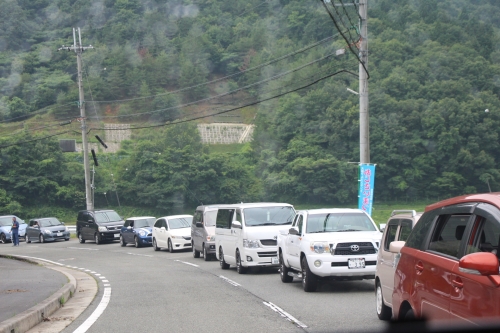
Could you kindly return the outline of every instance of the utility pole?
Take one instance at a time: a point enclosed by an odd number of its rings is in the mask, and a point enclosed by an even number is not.
[[[359,57],[361,61],[359,65],[359,89],[360,121],[360,163],[370,163],[370,150],[369,127],[369,114],[368,91],[368,75],[365,69],[368,67],[368,43],[367,20],[367,0],[359,0],[360,31],[360,40]]]
[[[76,38],[76,29],[73,27],[73,36],[74,42],[73,46],[63,46],[57,50],[75,51],[77,58],[78,84],[79,90],[79,100],[78,104],[80,109],[80,120],[82,132],[82,141],[84,160],[85,181],[86,195],[86,210],[94,210],[93,193],[91,183],[89,163],[86,118],[85,110],[84,93],[82,83],[82,68],[81,53],[85,50],[94,48],[90,45],[87,47],[82,47],[80,28],[78,28],[78,44]]]

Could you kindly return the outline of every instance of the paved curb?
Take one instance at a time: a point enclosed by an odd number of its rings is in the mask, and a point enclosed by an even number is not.
[[[71,275],[61,272],[67,276],[69,280],[65,285],[45,300],[25,311],[15,316],[0,323],[0,333],[23,333],[27,331],[43,321],[47,317],[48,317],[61,307],[64,303],[72,297],[76,290],[77,284],[76,279]],[[39,264],[40,262],[35,261],[24,258],[11,255],[0,255],[0,257],[24,261],[35,264]]]

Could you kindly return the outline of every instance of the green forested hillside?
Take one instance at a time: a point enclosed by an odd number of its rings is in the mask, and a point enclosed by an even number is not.
[[[348,47],[320,1],[306,0],[200,0],[196,1],[136,0],[0,0],[0,212],[10,212],[36,204],[60,205],[77,209],[84,206],[83,168],[79,154],[61,154],[57,148],[57,137],[79,137],[75,53],[56,49],[73,43],[72,27],[81,27],[83,44],[96,48],[83,53],[85,101],[91,134],[98,133],[105,123],[132,123],[133,137],[117,155],[102,156],[96,172],[96,193],[118,190],[122,204],[161,209],[205,203],[268,200],[334,205],[351,204],[357,201],[357,171],[355,163],[359,160],[359,99],[345,88],[356,90],[358,63],[354,54],[335,55],[337,50]],[[377,164],[375,200],[433,200],[459,194],[500,189],[499,149],[500,107],[500,53],[499,46],[500,3],[492,0],[428,0],[414,1],[368,0],[370,122],[371,161]],[[214,115],[223,112],[256,125],[253,143],[242,146],[240,152],[211,151],[202,145],[196,131],[196,122],[221,121]],[[355,6],[337,7],[343,33],[356,41],[358,17]],[[104,195],[96,195],[96,203],[106,205]]]

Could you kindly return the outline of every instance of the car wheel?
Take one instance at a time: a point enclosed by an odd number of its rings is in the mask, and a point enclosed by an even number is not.
[[[201,245],[203,246],[203,253],[204,261],[210,261],[210,259],[211,259],[209,254],[208,254],[206,249],[205,244]]]
[[[120,244],[123,248],[124,247],[128,244],[124,241],[123,235],[120,235]]]
[[[227,269],[231,266],[225,262],[224,257],[223,251],[221,247],[220,246],[219,253],[219,257],[220,267],[223,269]]]
[[[153,247],[154,251],[159,251],[160,249],[157,245],[156,239],[154,237],[153,239]]]
[[[134,239],[135,247],[137,248],[141,247],[141,245],[137,236],[135,236]]]
[[[27,234],[25,237],[26,244],[27,243],[31,243],[31,241],[28,236]]]
[[[96,233],[94,237],[96,245],[98,245],[102,244],[102,240],[98,233]]]
[[[313,292],[317,290],[317,279],[315,275],[310,271],[307,261],[306,257],[303,257],[301,262],[302,264],[302,282],[303,288],[305,292]]]
[[[83,243],[81,244],[85,243],[85,239],[83,237],[81,233],[78,233],[78,237],[79,243]]]
[[[282,282],[285,283],[289,283],[293,281],[293,276],[289,276],[288,274],[290,270],[289,269],[284,263],[283,257],[281,251],[279,255],[280,271],[280,277]]]
[[[390,307],[389,307],[384,304],[383,296],[381,287],[379,282],[377,280],[376,285],[376,308],[377,314],[380,320],[390,320],[392,315],[392,311]]]
[[[6,237],[4,233],[3,233],[1,234],[0,235],[0,243],[4,244],[7,243]]]
[[[169,238],[168,241],[168,251],[171,253],[175,252],[174,251],[171,240]]]
[[[407,321],[412,321],[416,319],[415,313],[414,313],[413,309],[410,308],[406,313],[404,317],[404,320]]]
[[[41,243],[45,243],[45,239],[43,235],[41,233],[39,236],[39,242]]]
[[[194,245],[194,241],[192,244],[193,256],[195,258],[199,258],[200,256],[200,251],[197,251]]]
[[[247,268],[243,266],[242,266],[240,254],[238,249],[236,252],[236,270],[238,274],[245,274],[247,272]]]

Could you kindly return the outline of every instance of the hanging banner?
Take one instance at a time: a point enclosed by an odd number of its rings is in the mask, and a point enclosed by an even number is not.
[[[373,198],[374,189],[375,169],[375,164],[359,164],[360,170],[358,200],[358,208],[364,211],[371,216],[372,212]]]

